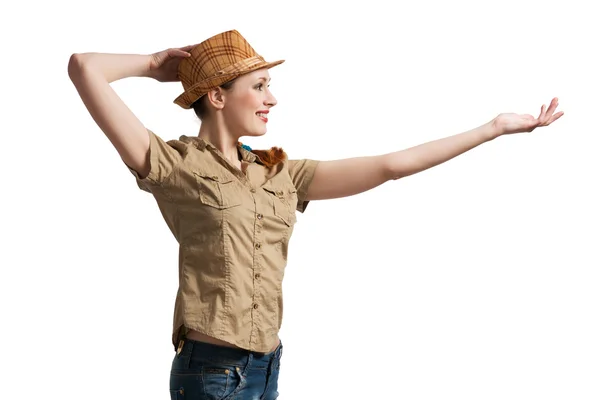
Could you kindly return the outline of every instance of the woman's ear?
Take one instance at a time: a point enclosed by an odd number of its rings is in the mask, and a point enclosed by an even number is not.
[[[207,95],[207,99],[210,105],[216,109],[221,109],[225,106],[224,105],[223,91],[221,87],[217,87],[217,88],[211,90],[205,95]]]

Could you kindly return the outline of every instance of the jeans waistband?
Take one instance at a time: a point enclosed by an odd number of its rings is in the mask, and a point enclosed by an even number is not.
[[[214,363],[216,365],[229,365],[245,367],[250,360],[253,367],[268,367],[270,362],[281,357],[282,346],[281,342],[273,352],[266,353],[251,351],[239,348],[234,348],[207,343],[187,338],[184,338],[181,350],[181,355],[196,360]]]

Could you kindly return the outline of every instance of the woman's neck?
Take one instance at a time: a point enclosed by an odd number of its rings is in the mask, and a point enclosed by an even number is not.
[[[218,149],[232,164],[237,165],[239,162],[238,144],[239,138],[232,136],[225,128],[216,126],[213,124],[203,122],[199,132],[198,137],[210,143]]]

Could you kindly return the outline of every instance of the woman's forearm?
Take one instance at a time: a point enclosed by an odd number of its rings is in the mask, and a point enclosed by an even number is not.
[[[111,86],[110,82],[127,77],[140,76],[147,76],[149,56],[118,54],[86,53],[82,54],[73,54],[69,60],[68,69],[69,76],[88,111],[96,123],[115,147],[121,157],[126,164],[141,174],[148,171],[147,153],[149,146],[149,135],[144,125],[122,100]]]
[[[72,55],[69,64],[69,73],[71,74],[76,70],[91,68],[101,73],[109,83],[121,79],[129,77],[149,77],[149,68],[151,57],[150,55],[130,54],[92,53],[81,53]]]
[[[399,179],[425,170],[445,162],[453,158],[497,137],[497,131],[492,121],[474,129],[458,134],[429,142],[403,150],[396,152],[387,154],[389,168],[392,171],[393,179]]]

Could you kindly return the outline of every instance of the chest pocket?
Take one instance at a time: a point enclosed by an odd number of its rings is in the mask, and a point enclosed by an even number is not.
[[[295,211],[298,199],[296,190],[293,185],[283,184],[275,184],[271,185],[267,185],[263,187],[269,194],[273,207],[274,214],[283,221],[286,225],[290,226],[294,225],[297,220]]]
[[[218,209],[224,209],[238,206],[242,203],[239,183],[232,177],[222,176],[213,174],[206,172],[198,171],[194,173],[198,187],[199,199],[202,204]]]

